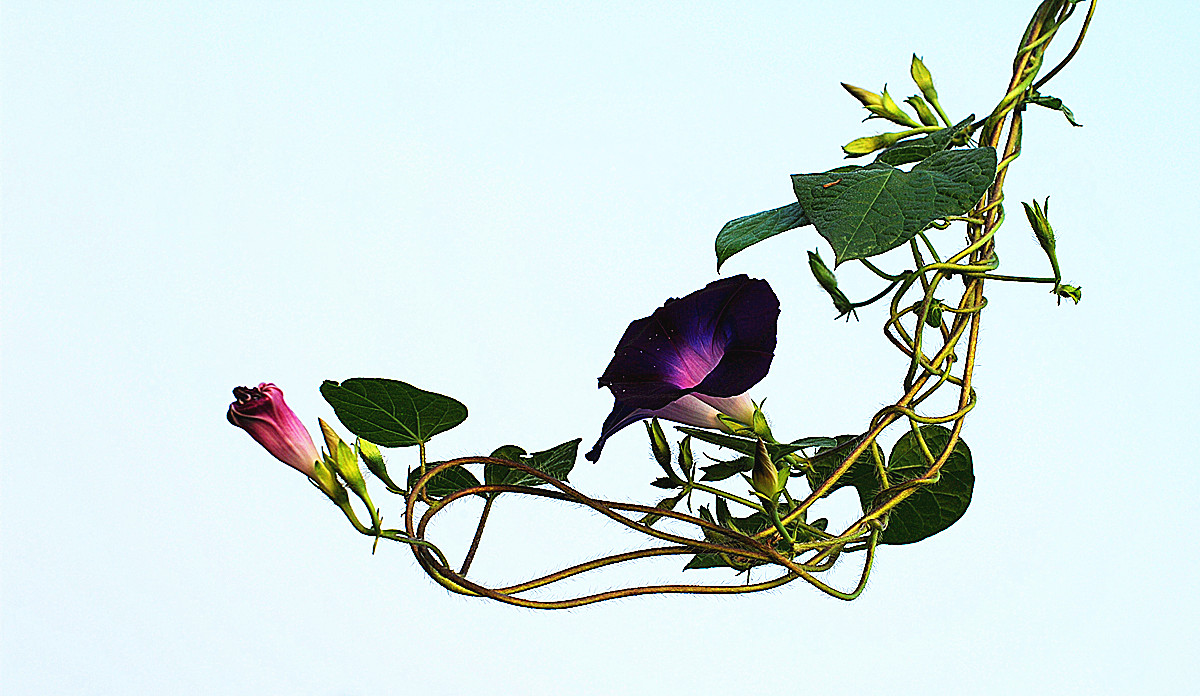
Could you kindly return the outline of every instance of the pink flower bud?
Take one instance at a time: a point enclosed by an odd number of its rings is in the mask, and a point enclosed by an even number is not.
[[[240,386],[232,390],[236,400],[230,406],[226,416],[230,423],[245,430],[273,456],[315,480],[315,463],[321,458],[309,432],[285,402],[281,390],[273,383],[261,383],[255,388]]]

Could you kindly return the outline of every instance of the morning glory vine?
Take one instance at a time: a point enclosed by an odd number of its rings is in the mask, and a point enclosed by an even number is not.
[[[728,222],[715,239],[717,269],[734,254],[777,235],[811,225],[829,247],[832,269],[819,250],[808,252],[809,269],[842,318],[878,303],[886,315],[883,334],[908,360],[896,401],[874,413],[861,432],[778,441],[751,390],[767,375],[776,350],[780,302],[768,281],[737,274],[671,300],[628,326],[598,382],[615,400],[586,459],[598,461],[608,438],[636,423],[643,423],[661,474],[651,485],[668,494],[652,505],[597,499],[568,484],[582,437],[535,452],[505,444],[483,455],[431,462],[427,446],[433,437],[464,422],[468,409],[456,400],[397,380],[366,378],[326,381],[319,389],[354,442],[346,442],[330,424],[320,421],[325,448],[320,451],[275,384],[236,388],[227,416],[274,456],[302,473],[343,512],[355,530],[375,540],[405,543],[428,576],[450,591],[532,608],[566,608],[644,594],[737,594],[764,590],[801,580],[838,599],[854,600],[866,587],[877,546],[913,544],[947,529],[966,513],[974,486],[973,459],[961,431],[978,398],[973,378],[988,282],[1043,283],[1057,300],[1081,301],[1082,288],[1063,283],[1047,199],[1022,204],[1036,241],[1049,259],[1050,276],[1000,275],[995,236],[1005,221],[1003,187],[1009,169],[1020,155],[1024,112],[1031,105],[1060,111],[1072,127],[1080,125],[1063,101],[1040,91],[1079,51],[1097,3],[1090,0],[1073,46],[1056,66],[1042,74],[1046,51],[1083,0],[1043,0],[1019,42],[1010,79],[999,101],[986,115],[952,118],[942,106],[929,69],[915,54],[908,69],[919,93],[898,102],[889,94],[842,83],[874,119],[894,124],[899,130],[855,139],[841,148],[849,159],[875,155],[871,162],[792,176],[796,202]],[[652,545],[608,555],[508,586],[493,586],[469,574],[494,504],[499,497],[542,497],[589,509],[652,540]],[[683,569],[726,569],[726,583],[645,584],[589,594],[549,596],[560,583],[615,564],[679,555]],[[461,500],[484,500],[468,552],[454,563],[428,535],[431,520]],[[860,263],[880,280],[877,294],[854,302],[838,285],[836,270],[846,263]],[[846,486],[856,490],[861,514],[836,531],[820,513],[824,498]],[[841,558],[862,556],[857,583],[841,589],[822,578]],[[399,497],[403,526],[389,529],[371,497],[370,488]],[[415,448],[417,453],[404,476],[394,476],[380,449]],[[725,454],[704,465],[693,452],[701,443]],[[946,390],[953,406],[937,409],[931,397]],[[949,227],[961,225],[966,243],[950,243]],[[676,422],[673,443],[661,421]]]

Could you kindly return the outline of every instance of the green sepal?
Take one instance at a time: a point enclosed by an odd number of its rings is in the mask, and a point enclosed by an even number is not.
[[[1061,299],[1071,299],[1076,305],[1082,300],[1082,287],[1069,285],[1056,285],[1053,291],[1058,297],[1061,304]]]

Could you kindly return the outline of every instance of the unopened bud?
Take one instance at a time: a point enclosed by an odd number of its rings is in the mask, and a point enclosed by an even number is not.
[[[942,324],[942,309],[943,305],[941,301],[935,298],[931,302],[927,313],[925,319],[926,324],[933,328],[941,328]]]
[[[336,472],[346,483],[348,487],[361,497],[365,495],[366,485],[357,462],[357,456],[349,445],[342,440],[328,423],[319,418],[320,424],[328,450],[328,460]]]
[[[668,475],[672,479],[676,478],[671,468],[671,449],[666,439],[665,435],[657,418],[653,418],[648,421],[644,421],[654,458]]]
[[[1058,287],[1057,283],[1061,278],[1061,273],[1056,253],[1056,241],[1054,232],[1048,220],[1048,196],[1044,207],[1035,200],[1032,204],[1022,202],[1029,222],[1039,244],[1047,256],[1051,264],[1056,285],[1054,290],[1057,294]]]
[[[678,464],[680,469],[689,480],[691,480],[694,467],[694,460],[691,448],[691,436],[687,435],[680,443],[678,459]]]
[[[914,108],[917,113],[921,123],[927,126],[935,126],[939,124],[936,116],[926,102],[919,96],[915,95],[906,99],[905,102]]]
[[[1054,252],[1056,241],[1052,227],[1048,221],[1048,196],[1044,205],[1039,205],[1035,199],[1032,204],[1022,202],[1025,212],[1039,244],[1047,254]]]
[[[847,315],[855,309],[853,305],[838,287],[836,278],[831,270],[825,265],[818,252],[808,252],[810,269],[820,285],[830,296],[838,313],[839,317]]]
[[[385,462],[378,447],[373,443],[361,438],[357,438],[356,445],[359,455],[369,471],[386,485],[393,490],[398,490],[398,486],[391,480],[386,468]]]
[[[910,73],[914,81],[925,97],[932,103],[937,103],[937,93],[934,87],[931,74],[924,64],[922,60],[913,53],[910,69]]]
[[[845,83],[840,83],[844,88],[865,107],[877,107],[883,104],[881,95],[859,87]]]
[[[845,145],[842,149],[849,157],[856,157],[865,155],[883,149],[890,147],[900,140],[902,133],[887,133],[874,136],[863,137],[856,139]]]
[[[765,442],[759,439],[756,447],[754,467],[752,473],[751,482],[755,491],[761,496],[769,500],[775,500],[783,489],[780,473],[772,461]]]
[[[919,125],[916,121],[899,107],[889,94],[885,86],[882,96],[881,95],[882,103],[879,107],[868,107],[868,109],[877,115],[901,125],[912,127],[918,127]]]

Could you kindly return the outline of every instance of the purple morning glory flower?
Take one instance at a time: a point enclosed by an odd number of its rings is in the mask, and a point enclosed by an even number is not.
[[[614,407],[602,426],[600,438],[585,458],[596,461],[606,440],[628,424],[654,416],[696,426],[729,430],[716,417],[722,413],[740,422],[751,423],[754,406],[745,393],[767,375],[775,350],[779,302],[768,282],[740,275],[712,282],[704,288],[682,298],[670,299],[650,316],[631,323],[618,344],[613,359],[599,379],[599,386],[610,388],[615,398]]]
[[[239,386],[233,390],[236,401],[231,404],[227,413],[228,422],[245,430],[272,455],[315,480],[315,463],[321,459],[309,432],[295,414],[284,401],[282,391],[273,383],[262,383],[255,387]]]

